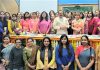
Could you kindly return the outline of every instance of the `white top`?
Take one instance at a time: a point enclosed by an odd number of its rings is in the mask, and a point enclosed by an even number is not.
[[[59,18],[61,17],[56,17],[54,20],[53,24],[53,28],[57,30],[57,34],[68,34],[67,28],[69,28],[69,23],[67,18],[65,17]]]

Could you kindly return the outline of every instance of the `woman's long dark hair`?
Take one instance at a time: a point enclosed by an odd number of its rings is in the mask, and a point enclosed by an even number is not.
[[[42,14],[45,13],[46,15],[45,20],[48,21],[48,16],[47,12],[43,11],[40,16],[40,23],[43,19]]]
[[[27,14],[31,14],[29,12],[25,12],[24,14],[24,20],[27,20],[25,19],[30,18],[30,16],[28,17],[25,16]]]
[[[44,37],[42,42],[41,49],[42,50],[46,49],[45,48],[44,41],[46,39],[48,39],[50,43],[48,46],[48,50],[49,48],[51,51],[52,48],[51,41],[49,37]]]
[[[52,9],[49,13],[50,19],[51,21],[51,12],[53,12],[54,17],[56,14]]]
[[[62,38],[66,37],[67,41],[66,44],[66,48],[68,51],[68,55],[71,56],[72,55],[69,47],[70,47],[69,44],[70,44],[68,38],[66,34],[64,34],[60,37],[59,46],[59,53],[61,57],[62,55],[62,49],[63,47]]]
[[[84,36],[87,40],[88,42],[89,47],[90,45],[90,41],[87,35],[83,35],[81,38],[81,41]],[[81,44],[82,46],[82,43]]]
[[[94,15],[92,11],[91,11],[87,13],[89,14],[91,12],[92,16],[90,17],[94,18]]]

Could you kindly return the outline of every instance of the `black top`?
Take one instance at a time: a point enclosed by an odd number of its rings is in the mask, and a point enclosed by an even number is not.
[[[1,64],[2,55],[1,51],[5,48],[2,43],[1,45],[0,43],[0,62]]]
[[[14,47],[11,51],[10,56],[10,63],[11,67],[10,65],[11,69],[13,69],[23,67],[24,67],[23,54],[23,47],[19,48]]]

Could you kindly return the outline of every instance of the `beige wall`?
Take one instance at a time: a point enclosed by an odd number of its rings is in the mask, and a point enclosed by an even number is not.
[[[18,6],[15,0],[0,0],[0,11],[10,12],[11,14],[19,12],[18,11]]]
[[[96,10],[98,10],[98,5],[94,4],[86,5],[82,4],[84,5],[77,5],[79,6],[83,6],[81,7],[86,6],[92,6],[93,8],[93,12]],[[58,6],[58,10],[62,10],[64,6],[65,7],[73,7],[77,6],[73,4],[71,5],[60,5]]]

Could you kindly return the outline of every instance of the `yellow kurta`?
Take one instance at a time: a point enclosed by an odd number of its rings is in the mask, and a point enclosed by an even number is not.
[[[53,51],[52,55],[53,53],[52,57],[52,61],[51,59],[50,63],[48,63],[48,56],[47,58],[48,54],[47,52],[48,50],[45,51],[46,55],[45,53],[44,65],[42,62],[40,58],[40,50],[38,50],[37,55],[37,59],[36,70],[40,69],[44,69],[45,66],[50,66],[48,67],[53,69],[56,68],[55,55],[55,51]],[[49,65],[46,65],[47,64]]]
[[[10,34],[15,34],[14,30],[12,30],[12,25],[11,20],[8,20],[8,30]],[[21,29],[21,26],[19,21],[18,26],[17,28]]]

